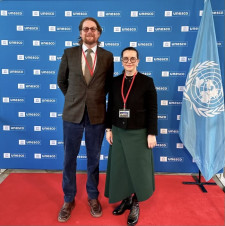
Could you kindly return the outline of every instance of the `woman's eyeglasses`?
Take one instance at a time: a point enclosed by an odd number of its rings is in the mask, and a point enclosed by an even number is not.
[[[97,27],[83,27],[82,29],[86,34],[89,30],[90,28],[91,32],[95,32],[97,29]]]
[[[131,64],[132,63],[135,63],[137,60],[137,58],[133,57],[129,58],[127,57],[123,57],[122,60],[124,63],[128,63],[130,59]]]

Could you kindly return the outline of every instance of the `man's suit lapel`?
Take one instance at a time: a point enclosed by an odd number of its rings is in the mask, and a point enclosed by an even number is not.
[[[87,84],[83,74],[82,67],[82,61],[81,63],[82,55],[82,46],[78,46],[80,47],[74,49],[73,55],[73,59],[72,59],[74,62],[74,64],[76,68],[77,71],[78,69],[78,73],[81,77],[82,82],[83,81],[86,86]]]

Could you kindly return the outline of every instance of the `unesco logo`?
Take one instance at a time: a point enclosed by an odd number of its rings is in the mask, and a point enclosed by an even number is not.
[[[167,162],[167,157],[165,156],[160,156],[160,162]]]
[[[52,11],[32,11],[32,16],[35,17],[46,17],[44,16],[51,17],[55,17],[56,16],[56,12]]]
[[[37,84],[23,84],[19,83],[18,85],[18,89],[40,89],[41,87],[41,85]]]
[[[161,128],[160,130],[160,134],[167,134],[168,133],[168,129],[165,128]]]
[[[168,100],[161,100],[161,106],[168,106]]]
[[[172,106],[178,106],[182,104],[182,101],[178,101],[168,100],[161,100],[161,106],[169,106],[167,105]]]
[[[26,158],[26,154],[24,153],[3,153],[3,158]]]
[[[38,132],[45,131],[57,131],[57,128],[54,126],[34,126],[34,131]]]
[[[106,155],[101,154],[100,157],[101,162],[103,160],[107,160],[108,158],[108,156]]]
[[[5,75],[13,74],[18,75],[24,75],[25,74],[25,70],[23,69],[2,69],[2,74]]]
[[[168,115],[166,114],[160,114],[157,116],[158,120],[168,120]]]
[[[55,98],[34,98],[34,103],[40,104],[41,103],[56,103],[57,101],[57,99]]]
[[[62,117],[62,113],[54,112],[50,112],[50,116],[49,114],[50,118],[55,118]]]
[[[34,154],[34,159],[41,159],[41,154],[37,153]]]
[[[159,91],[169,91],[169,87],[167,86],[156,86],[156,90]]]
[[[3,103],[9,103],[10,102],[10,98],[8,97],[3,97],[2,100]]]
[[[179,149],[183,149],[184,147],[183,143],[176,143],[176,148]]]
[[[177,88],[178,92],[183,92],[185,88],[185,86],[178,86],[178,90]]]
[[[196,32],[200,29],[199,28],[198,26],[181,26],[181,32]]]
[[[120,62],[120,57],[118,56],[114,56],[114,62]]]
[[[131,11],[130,16],[133,17],[154,17],[155,16],[155,12],[153,11]]]
[[[1,10],[1,16],[8,16],[8,11],[6,10]]]
[[[183,63],[187,62],[190,62],[192,59],[192,57],[184,56],[180,56],[179,58],[179,62],[185,62]]]
[[[54,71],[48,70],[43,70],[37,69],[33,69],[33,75],[56,75],[56,71],[52,70]]]
[[[23,46],[24,45],[24,41],[22,40],[1,40],[1,45],[6,46]]]
[[[163,44],[164,49],[166,46],[166,48],[173,47],[187,47],[188,46],[188,42],[178,42],[164,41]]]
[[[24,15],[23,11],[16,10],[18,11],[10,10],[1,10],[1,16],[23,16]]]
[[[224,11],[222,10],[213,10],[212,12],[213,16],[223,16],[224,15]],[[203,10],[200,10],[199,12],[199,16],[202,16],[203,14]]]
[[[34,153],[34,159],[57,159],[57,155],[55,154],[48,154]]]
[[[182,157],[172,157],[164,156],[160,156],[160,162],[184,162],[184,158]]]
[[[162,128],[160,130],[160,134],[178,134],[179,132],[180,131],[176,129],[172,129]]]
[[[41,145],[41,140],[20,140],[19,139],[18,144],[23,146],[26,145]]]
[[[3,103],[25,103],[25,98],[18,98],[10,97],[12,98],[7,97],[3,97],[2,100]]]
[[[49,84],[49,89],[52,90],[56,90],[58,87],[58,85],[56,84]]]
[[[88,16],[88,12],[86,11],[65,11],[65,17],[83,17],[83,16],[87,17]]]
[[[140,72],[147,76],[152,76],[153,74],[153,72],[151,71],[142,71]]]
[[[49,142],[50,146],[64,145],[63,144],[65,143],[61,140],[50,140],[50,144]]]
[[[138,28],[136,27],[114,27],[114,32],[137,32],[138,30]]]
[[[3,153],[3,158],[10,158],[10,153]]]
[[[157,57],[147,56],[146,58],[146,62],[151,62],[149,63],[154,62],[169,62],[170,61],[170,57],[164,56],[166,57]]]
[[[61,61],[62,56],[50,55],[49,56],[49,61]]]
[[[102,42],[100,43],[100,47],[120,47],[121,45],[121,43],[119,42],[115,42],[117,41],[112,42],[106,41],[108,42]]]
[[[123,14],[119,11],[98,11],[97,13],[97,17],[121,17],[121,14]]]
[[[219,41],[217,43],[218,48],[219,47],[223,47],[223,42]]]
[[[40,56],[38,55],[17,55],[17,60],[20,61],[28,60],[31,61],[39,61],[40,60]]]
[[[82,160],[86,160],[87,158],[86,154],[81,155],[83,154],[79,154],[77,157],[77,158]]]
[[[157,142],[156,147],[157,148],[168,148],[168,143]]]
[[[79,46],[79,43],[77,42],[69,41],[65,41],[65,45],[66,47]]]
[[[37,40],[33,40],[33,46],[55,46],[56,45],[56,41],[47,41]]]
[[[190,16],[190,11],[165,11],[164,14],[165,17],[175,17],[173,16],[177,17],[178,15],[178,17],[181,16]]]
[[[172,31],[172,27],[170,26],[148,26],[147,28],[147,32],[171,32]]]
[[[130,42],[130,47],[154,47],[154,42],[142,41],[138,42]]]
[[[25,126],[15,125],[16,126],[10,125],[3,125],[3,131],[25,131]]]
[[[10,131],[10,125],[3,125],[3,131]]]
[[[58,140],[50,140],[50,146],[56,146],[58,144],[57,141]]]
[[[41,117],[41,113],[39,112],[18,112],[18,117]]]
[[[36,25],[32,26],[22,25],[17,25],[16,28],[17,31],[40,31],[40,27],[38,26],[34,26]]]
[[[121,32],[121,27],[114,27],[114,32]]]
[[[49,30],[48,28],[49,32],[72,32],[72,26],[48,26]]]
[[[171,100],[167,103],[171,106],[178,106],[182,104],[182,101]]]
[[[177,71],[170,71],[172,72],[168,71],[162,71],[161,76],[164,77],[175,77],[186,76],[186,72],[185,72],[179,71],[181,72]]]

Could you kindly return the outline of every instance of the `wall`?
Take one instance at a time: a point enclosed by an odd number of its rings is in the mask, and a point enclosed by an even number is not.
[[[100,39],[102,47],[114,53],[115,76],[119,75],[122,70],[120,56],[121,50],[128,46],[137,47],[140,53],[140,62],[138,70],[153,78],[157,89],[159,110],[158,120],[159,126],[158,145],[154,149],[155,171],[160,172],[197,172],[198,170],[190,155],[181,142],[178,135],[179,121],[182,97],[182,92],[189,67],[203,7],[203,0],[151,0],[147,1],[31,1],[0,1],[0,35],[1,39],[0,52],[0,148],[0,168],[51,169],[61,169],[63,161],[63,143],[62,122],[61,118],[64,98],[56,84],[58,68],[64,49],[78,45],[78,25],[83,18],[88,16],[95,17],[104,29]],[[224,0],[211,0],[214,16],[222,72],[224,76]],[[78,161],[78,170],[86,170],[86,164],[85,143],[83,139]],[[108,145],[105,139],[102,148],[100,170],[105,171],[107,163]]]

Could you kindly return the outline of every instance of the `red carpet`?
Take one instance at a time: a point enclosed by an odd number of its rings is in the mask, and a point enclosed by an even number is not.
[[[129,212],[127,211],[121,216],[113,216],[111,213],[115,205],[108,204],[108,200],[103,196],[104,190],[105,174],[101,174],[100,179],[100,184],[99,188],[101,193],[99,198],[102,204],[103,210],[103,214],[101,218],[94,218],[90,215],[88,206],[85,186],[86,178],[86,174],[78,174],[78,192],[76,200],[76,206],[72,213],[70,220],[66,223],[57,223],[57,216],[63,202],[63,195],[61,185],[62,175],[53,173],[42,174],[36,173],[24,173],[18,174],[10,174],[0,186],[0,225],[33,225],[105,225],[126,225],[126,220]],[[225,225],[224,216],[225,209],[224,206],[224,194],[218,186],[206,186],[208,193],[202,193],[198,186],[194,185],[183,185],[181,181],[192,181],[192,176],[156,175],[156,191],[150,199],[144,202],[140,203],[140,219],[137,225],[161,225],[159,226],[170,225],[185,226],[192,225],[213,226],[211,225],[220,226]]]

